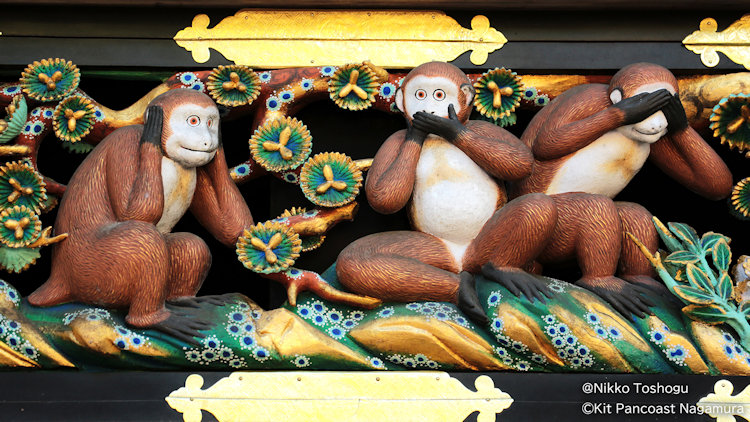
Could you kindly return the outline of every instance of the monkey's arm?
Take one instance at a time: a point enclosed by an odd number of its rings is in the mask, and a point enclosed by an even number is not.
[[[569,97],[564,103],[556,104],[556,108],[549,113],[547,121],[543,123],[535,140],[532,145],[532,151],[535,158],[539,160],[551,160],[560,158],[573,153],[589,145],[606,133],[624,124],[624,114],[616,108],[608,106],[609,100],[588,98],[577,101]]]
[[[531,174],[533,162],[533,156],[530,149],[523,144],[519,139],[509,132],[489,122],[477,121],[468,121],[465,130],[460,132],[453,143],[481,167],[493,176],[503,180],[518,180]]]
[[[123,134],[128,137],[140,132],[140,140],[138,144],[136,157],[124,157],[117,154],[109,154],[107,158],[107,181],[110,198],[117,221],[136,220],[156,224],[162,218],[164,202],[161,168],[162,155],[161,148],[162,123],[163,117],[161,107],[149,107],[148,119],[142,131],[136,130]],[[135,172],[135,177],[131,185],[125,173]],[[129,193],[126,189],[130,186]],[[118,153],[122,151],[111,151]]]
[[[239,190],[230,177],[223,149],[220,145],[215,156],[210,163],[196,170],[196,187],[190,209],[200,223],[204,227],[218,240],[228,246],[234,246],[238,238],[242,233],[244,229],[253,225],[253,220],[249,209]]]
[[[684,129],[667,135],[651,146],[650,160],[671,177],[689,189],[708,199],[715,200],[723,199],[730,195],[732,187],[732,176],[730,170],[723,161],[692,127],[687,127]]]
[[[413,130],[409,133],[405,130],[401,130],[390,136],[379,149],[368,172],[365,189],[367,198],[372,208],[383,214],[392,214],[403,208],[409,200],[411,196],[416,177],[416,169],[421,151],[421,147],[424,135]]]
[[[535,158],[539,160],[550,160],[560,158],[575,152],[587,146],[608,132],[621,126],[633,124],[641,121],[659,110],[670,101],[671,95],[664,89],[653,92],[646,92],[624,99],[612,105],[606,93],[606,85],[591,85],[572,90],[566,97],[558,98],[558,102],[548,115],[548,120],[541,127],[532,147]]]

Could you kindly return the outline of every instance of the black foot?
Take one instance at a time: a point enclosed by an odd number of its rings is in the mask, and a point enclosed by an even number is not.
[[[489,324],[489,320],[479,300],[475,285],[475,280],[473,275],[463,270],[459,275],[460,277],[460,282],[458,292],[457,306],[467,317],[476,323],[481,325],[485,325]]]
[[[482,268],[482,274],[488,279],[497,283],[506,288],[513,294],[518,297],[525,296],[532,303],[536,298],[544,305],[547,298],[551,298],[553,294],[547,285],[536,277],[519,269],[503,268],[498,268],[490,263],[486,263]]]
[[[212,324],[195,318],[188,315],[183,315],[172,313],[167,319],[148,328],[160,331],[170,336],[183,341],[189,344],[196,346],[201,345],[195,338],[205,338],[204,334],[200,333],[200,330],[207,330],[211,328]]]
[[[216,306],[224,306],[229,303],[234,303],[235,300],[231,294],[226,294],[224,295],[210,295],[197,297],[195,296],[189,296],[171,299],[167,300],[167,304],[177,307],[186,308],[198,308],[203,304],[208,304]]]
[[[647,296],[653,297],[657,296],[666,302],[667,304],[680,309],[685,306],[674,294],[672,294],[664,284],[648,276],[640,275],[632,275],[628,276],[620,276],[620,278],[636,286],[639,286],[648,289],[648,293],[644,292]]]
[[[604,276],[606,277],[587,278],[583,278],[577,281],[576,284],[589,290],[596,294],[606,301],[616,310],[624,316],[634,315],[639,318],[643,318],[648,314],[654,315],[650,308],[656,305],[649,297],[656,294],[650,289],[639,285],[631,284],[619,278],[612,276]]]

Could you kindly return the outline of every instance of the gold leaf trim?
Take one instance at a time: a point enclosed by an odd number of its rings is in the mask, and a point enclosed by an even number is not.
[[[735,22],[723,31],[717,33],[718,25],[715,19],[707,18],[700,22],[700,31],[695,31],[683,39],[683,43],[687,49],[701,56],[702,63],[708,67],[714,67],[719,64],[720,58],[717,52],[721,52],[734,62],[750,70],[750,13]]]
[[[734,416],[740,416],[747,421],[750,413],[750,386],[746,387],[743,391],[734,396],[732,394],[734,387],[730,381],[726,380],[719,380],[714,386],[714,391],[698,401],[698,408],[704,413],[721,422],[727,421],[735,421]]]
[[[474,383],[476,392],[467,389],[461,382],[444,372],[385,373],[381,372],[235,372],[202,391],[204,380],[200,375],[192,374],[186,379],[185,386],[174,391],[165,399],[171,407],[181,413],[185,422],[198,422],[202,420],[201,410],[210,411],[218,421],[245,420],[249,414],[256,420],[313,421],[390,421],[417,420],[463,421],[471,412],[479,411],[478,420],[494,420],[496,415],[509,407],[514,400],[508,394],[495,387],[492,379],[485,375],[477,377]]]
[[[471,29],[464,28],[453,19],[440,11],[388,10],[290,10],[244,9],[225,19],[209,30],[210,18],[204,14],[196,15],[191,26],[179,31],[174,37],[177,44],[191,52],[196,63],[204,63],[210,59],[210,49],[214,49],[235,63],[260,68],[298,67],[323,64],[338,66],[354,62],[370,61],[386,68],[412,68],[424,62],[435,60],[450,61],[467,51],[472,50],[470,60],[477,65],[485,63],[490,53],[502,47],[507,41],[504,35],[492,27],[486,16],[478,15],[471,20]]]

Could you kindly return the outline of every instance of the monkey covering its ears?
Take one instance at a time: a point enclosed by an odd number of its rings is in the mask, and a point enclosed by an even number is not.
[[[70,234],[67,240],[55,246],[50,279],[27,298],[32,305],[49,306],[75,301],[102,306],[128,308],[126,322],[135,327],[156,329],[190,343],[209,324],[169,311],[164,302],[181,307],[183,313],[197,301],[222,302],[214,297],[194,298],[208,273],[212,256],[204,241],[191,233],[171,233],[172,228],[189,208],[201,224],[222,243],[233,247],[244,228],[253,224],[249,209],[229,174],[219,136],[219,113],[213,100],[205,94],[190,89],[175,89],[157,97],[149,104],[144,126],[137,125],[121,128],[106,137],[84,161],[75,172],[61,201],[55,225],[57,231]]]

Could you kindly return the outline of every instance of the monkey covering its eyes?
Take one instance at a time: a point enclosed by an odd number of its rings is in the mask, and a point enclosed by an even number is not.
[[[573,224],[587,222],[594,227],[581,226],[581,230],[570,232],[570,244],[551,244],[538,258],[543,265],[577,258],[584,275],[577,283],[599,294],[624,314],[632,313],[642,316],[652,302],[642,295],[664,294],[671,297],[662,284],[653,279],[654,272],[646,258],[625,233],[631,233],[654,253],[658,247],[658,237],[649,212],[639,204],[611,201],[634,177],[648,159],[668,175],[689,189],[708,199],[717,200],[728,196],[732,186],[732,177],[728,168],[710,146],[689,125],[678,94],[677,80],[669,70],[655,64],[637,63],[622,69],[614,75],[609,85],[601,84],[580,85],[565,92],[536,114],[523,134],[522,139],[533,151],[535,162],[531,175],[511,186],[511,197],[536,192],[550,194],[558,205],[558,212],[569,216],[559,221],[557,231],[566,230]],[[591,197],[585,198],[581,192],[597,194],[599,207],[591,208]],[[590,232],[597,232],[600,239],[596,244],[589,241]]]

